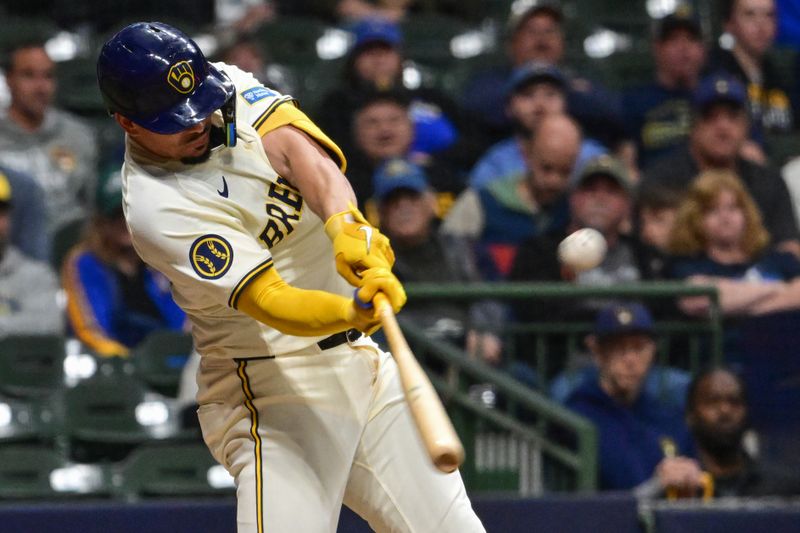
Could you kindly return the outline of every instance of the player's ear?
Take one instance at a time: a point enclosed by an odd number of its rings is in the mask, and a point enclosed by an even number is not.
[[[118,113],[114,113],[114,117],[118,124],[128,133],[132,133],[136,129],[136,125],[133,121],[126,117]]]

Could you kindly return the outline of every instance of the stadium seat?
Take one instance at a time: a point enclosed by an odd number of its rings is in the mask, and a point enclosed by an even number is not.
[[[193,443],[146,444],[136,449],[122,464],[120,470],[122,482],[122,491],[129,496],[149,497],[158,496],[209,496],[233,492],[232,478],[215,462],[204,443]]]
[[[110,494],[109,476],[107,470],[97,465],[76,464],[70,463],[64,455],[55,449],[46,446],[15,445],[0,447],[0,499],[51,499],[55,497],[98,496]]]
[[[426,65],[441,65],[449,63],[454,60],[450,47],[451,39],[467,30],[468,26],[458,19],[451,17],[435,14],[426,14],[409,17],[401,26],[404,38],[403,47],[405,56]]]
[[[260,27],[254,37],[259,40],[271,61],[290,66],[315,63],[319,60],[316,47],[317,40],[321,37],[326,27],[325,23],[312,19],[300,17],[285,16]]]
[[[59,414],[49,401],[38,401],[30,399],[21,399],[4,397],[0,396],[0,443],[27,442],[46,440],[52,438],[56,433],[58,429]]]
[[[182,370],[192,351],[193,343],[191,334],[167,330],[152,332],[134,349],[130,357],[134,367],[134,374],[152,389],[168,396],[176,396]]]
[[[57,94],[57,104],[61,107],[84,116],[108,116],[97,84],[96,63],[96,58],[93,54],[91,57],[77,58],[59,63],[57,73],[60,89]]]
[[[81,382],[64,392],[64,431],[71,444],[73,457],[81,461],[91,461],[101,459],[119,460],[126,456],[135,446],[152,439],[165,437],[171,435],[169,407],[161,400],[149,401],[144,387],[136,379],[119,374],[107,376],[97,376]]]
[[[18,335],[13,335],[0,339],[0,392],[8,395],[22,397],[39,397],[58,390],[63,386],[63,364],[65,353],[64,338],[57,335],[42,335],[38,336]]]

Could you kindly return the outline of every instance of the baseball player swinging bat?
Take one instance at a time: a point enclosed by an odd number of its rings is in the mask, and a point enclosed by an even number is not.
[[[437,469],[446,473],[454,472],[464,461],[464,448],[438,396],[426,374],[415,358],[398,324],[390,303],[383,294],[377,293],[372,301],[377,307],[390,350],[396,362],[405,397],[410,409],[415,424],[423,441],[429,456]]]

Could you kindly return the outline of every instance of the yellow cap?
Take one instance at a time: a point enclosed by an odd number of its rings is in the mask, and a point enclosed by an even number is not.
[[[12,196],[12,191],[11,186],[6,175],[0,172],[0,202],[5,203],[10,203]]]

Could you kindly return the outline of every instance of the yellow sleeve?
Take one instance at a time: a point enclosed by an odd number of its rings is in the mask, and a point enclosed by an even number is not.
[[[315,124],[297,106],[295,100],[279,99],[267,108],[254,122],[253,126],[261,137],[280,126],[291,125],[303,131],[314,139],[327,151],[329,155],[339,166],[340,170],[344,173],[347,165],[345,156],[339,147]]]
[[[261,273],[244,288],[235,307],[257,320],[289,335],[304,336],[328,335],[346,330],[354,325],[348,321],[349,309],[352,305],[351,300],[341,296],[319,290],[305,290],[290,286],[283,280],[275,269],[272,268]]]

